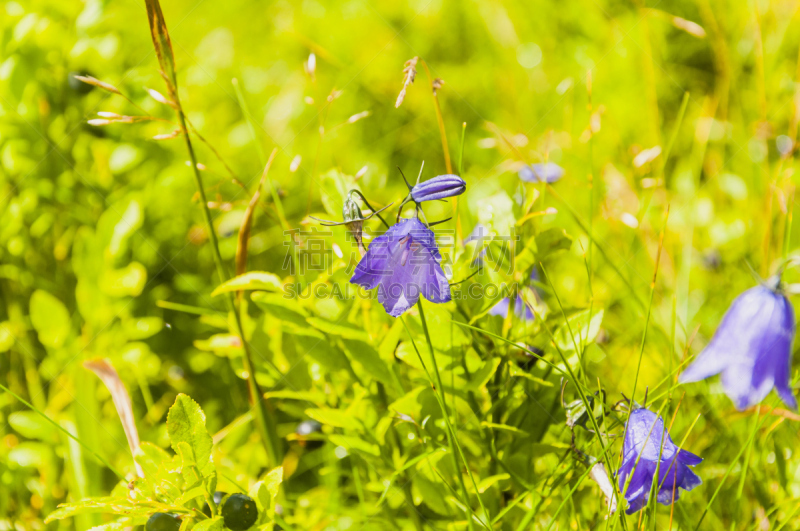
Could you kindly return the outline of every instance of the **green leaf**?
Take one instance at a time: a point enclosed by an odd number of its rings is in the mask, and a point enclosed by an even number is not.
[[[289,324],[291,329],[308,329],[308,324],[306,320],[308,313],[295,299],[287,299],[281,294],[258,291],[251,294],[251,300],[257,304],[257,306],[273,317],[280,320],[285,324]]]
[[[377,457],[380,456],[380,448],[375,444],[363,440],[357,437],[334,434],[329,436],[329,440],[335,445],[344,447],[348,450],[358,450]]]
[[[55,432],[52,424],[49,422],[38,413],[33,411],[19,411],[8,414],[8,422],[15,431],[27,438],[45,441],[50,440]]]
[[[264,480],[264,483],[273,499],[277,497],[279,490],[281,484],[283,480],[283,467],[279,466],[267,473],[267,474]]]
[[[502,424],[494,423],[483,421],[480,425],[494,429],[498,429],[506,431],[525,437],[530,436],[530,434],[513,426]]]
[[[359,421],[355,419],[353,415],[345,411],[336,409],[324,408],[318,409],[309,409],[305,411],[306,415],[320,423],[334,427],[356,430],[360,430],[362,426]]]
[[[513,361],[509,361],[507,365],[509,372],[509,376],[514,377],[522,377],[547,387],[553,387],[553,383],[534,376],[530,374],[521,368],[515,363]]]
[[[242,342],[238,335],[231,334],[214,334],[209,339],[203,340],[194,340],[193,345],[200,350],[212,352],[220,356],[229,357],[237,357],[243,355]]]
[[[6,352],[14,345],[15,341],[15,337],[13,333],[13,329],[11,324],[8,320],[0,323],[0,352]]]
[[[448,488],[439,481],[432,481],[428,479],[422,474],[416,474],[413,479],[413,491],[415,495],[414,500],[415,503],[425,503],[426,506],[435,512],[443,516],[451,514],[444,495],[448,492]]]
[[[209,519],[203,520],[197,524],[191,529],[194,531],[222,531],[224,528],[224,519],[220,516]]]
[[[168,413],[167,420],[167,428],[171,444],[176,453],[196,466],[204,477],[209,477],[215,474],[215,470],[211,455],[213,441],[206,428],[205,421],[205,416],[199,405],[187,395],[179,394]]]
[[[476,391],[483,387],[489,381],[499,365],[501,360],[498,358],[494,358],[486,361],[479,370],[472,374],[472,378],[466,388],[468,390]]]
[[[353,339],[366,342],[369,341],[368,335],[363,330],[352,326],[330,322],[324,319],[313,317],[307,318],[307,322],[319,330],[326,333],[339,336],[348,339]]]
[[[258,481],[249,489],[249,496],[255,500],[260,513],[267,511],[271,505],[271,499],[272,497],[264,481]]]
[[[346,351],[350,356],[354,360],[363,366],[364,370],[371,376],[387,386],[394,386],[394,381],[391,371],[386,363],[380,356],[377,350],[367,343],[360,341],[343,339]]]
[[[147,281],[147,270],[140,262],[132,262],[126,266],[118,269],[109,269],[105,270],[100,280],[100,285],[103,292],[114,297],[125,297],[130,296],[134,297],[140,295]]]
[[[32,295],[30,301],[30,317],[34,328],[37,332],[40,341],[45,347],[56,348],[63,346],[70,333],[71,325],[69,312],[61,301],[49,293],[42,290],[36,290]]]
[[[115,522],[111,523],[104,524],[90,528],[88,531],[123,531],[131,526],[127,525],[129,524],[124,524]]]
[[[593,314],[589,321],[589,309],[575,313],[568,317],[569,328],[566,323],[562,323],[556,331],[554,335],[557,345],[562,351],[571,352],[575,350],[575,343],[580,349],[581,343],[590,344],[595,340],[599,332],[604,313],[602,309]]]
[[[142,340],[153,336],[163,329],[164,323],[160,317],[143,317],[139,318],[126,319],[122,323],[122,329],[129,340]]]
[[[224,293],[248,290],[254,290],[278,292],[283,290],[281,279],[277,276],[271,273],[260,271],[251,271],[233,278],[220,285],[212,292],[212,297]]]
[[[142,208],[136,200],[132,200],[114,227],[107,250],[110,256],[114,259],[118,258],[126,247],[126,243],[131,235],[132,235],[142,226],[143,220]],[[138,150],[132,146],[128,146],[124,144],[118,147],[113,153],[111,159],[112,170],[123,171],[134,165],[139,156]],[[125,157],[131,159],[131,163],[120,164],[117,160],[122,153],[131,154]],[[119,167],[124,165],[124,169]]]
[[[175,504],[182,506],[194,499],[199,497],[203,497],[206,492],[204,487],[200,486],[189,489],[185,492],[175,500]]]
[[[171,460],[171,456],[163,449],[149,442],[141,442],[139,447],[135,456],[135,460],[141,467],[146,477],[156,474],[162,464]]]
[[[445,305],[431,303],[427,301],[423,301],[424,312],[431,338],[434,348],[443,352],[455,347],[465,346],[470,343],[470,339],[462,327],[451,323],[453,316]],[[414,322],[418,324],[418,317]]]
[[[510,479],[510,474],[504,473],[487,477],[481,480],[477,485],[479,493],[483,493],[493,485],[501,481],[504,481]]]
[[[558,228],[552,228],[542,232],[535,237],[537,252],[537,258],[540,262],[546,255],[562,250],[569,250],[572,245],[572,237],[569,236],[564,229]]]
[[[57,520],[72,517],[80,514],[105,513],[129,516],[146,516],[160,509],[164,512],[170,511],[170,506],[154,502],[149,502],[145,504],[138,504],[125,497],[107,497],[103,498],[89,498],[76,503],[64,504],[59,505],[57,510],[53,512],[45,518],[45,524]]]

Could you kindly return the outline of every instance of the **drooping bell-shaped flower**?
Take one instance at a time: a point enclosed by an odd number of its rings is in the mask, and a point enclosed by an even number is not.
[[[628,502],[627,514],[633,514],[647,505],[654,479],[658,474],[658,482],[656,488],[658,502],[664,505],[670,505],[680,497],[680,488],[689,491],[703,482],[689,467],[702,463],[702,458],[675,445],[665,428],[663,419],[644,407],[631,412],[626,428],[626,434],[623,446],[623,458],[618,474],[619,488]]]
[[[443,303],[451,300],[450,287],[440,264],[441,258],[433,232],[416,218],[401,220],[382,235],[376,238],[370,245],[365,256],[361,259],[350,282],[368,289],[378,288],[378,299],[388,313],[394,317],[401,315],[418,301],[420,295],[433,303]]]
[[[740,411],[761,402],[774,387],[785,404],[793,409],[797,409],[797,403],[789,382],[793,338],[795,333],[795,320],[793,307],[780,289],[780,280],[774,279],[769,282],[770,286],[761,285],[747,290],[734,300],[708,345],[680,376],[680,383],[695,382],[720,373],[724,390]]]
[[[526,165],[521,168],[518,173],[520,179],[527,182],[540,182],[553,183],[561,179],[564,174],[564,169],[556,163],[550,162],[544,163],[537,163],[530,165]]]
[[[461,177],[451,174],[447,174],[434,177],[428,180],[413,186],[410,191],[411,197],[416,203],[446,198],[462,194],[466,188],[466,183]]]

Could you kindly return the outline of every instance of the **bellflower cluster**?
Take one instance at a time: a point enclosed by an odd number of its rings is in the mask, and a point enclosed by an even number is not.
[[[720,373],[723,389],[739,410],[744,410],[761,402],[774,387],[785,404],[793,409],[797,409],[797,402],[789,383],[793,339],[795,332],[795,319],[793,307],[782,292],[779,279],[774,278],[766,285],[761,285],[747,290],[734,300],[710,342],[697,358],[680,376],[680,383],[695,382]]]
[[[400,206],[400,211],[407,202],[415,203],[415,218],[401,219],[399,210],[396,223],[371,243],[368,249],[364,250],[361,234],[362,222],[381,212],[370,208],[374,213],[365,219],[352,195],[357,195],[369,207],[366,199],[359,191],[351,190],[345,202],[343,212],[344,222],[321,221],[327,225],[345,224],[357,240],[362,256],[350,281],[367,289],[377,288],[378,299],[388,314],[394,317],[400,316],[418,301],[421,296],[434,303],[443,303],[451,300],[450,285],[441,266],[441,255],[435,240],[435,234],[429,227],[435,224],[423,223],[418,217],[421,213],[421,203],[462,194],[466,188],[466,181],[455,175],[448,174],[435,177],[422,183],[418,180],[415,186],[408,185],[409,193]]]

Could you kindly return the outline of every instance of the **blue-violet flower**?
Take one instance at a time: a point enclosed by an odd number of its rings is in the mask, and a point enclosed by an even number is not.
[[[441,258],[433,232],[416,218],[400,220],[385,233],[374,240],[357,266],[350,282],[368,289],[378,288],[378,300],[392,317],[398,317],[416,303],[421,295],[428,300],[435,303],[443,303],[451,300],[450,287],[440,264]]]
[[[723,389],[739,410],[744,410],[762,401],[774,387],[785,404],[795,410],[798,405],[789,383],[793,339],[795,332],[795,319],[792,305],[779,289],[779,280],[773,280],[774,289],[767,286],[757,286],[746,291],[734,300],[708,345],[680,376],[680,383],[695,382],[720,373]]]
[[[623,458],[618,474],[618,484],[628,503],[626,514],[633,514],[647,505],[654,477],[658,474],[657,501],[664,505],[670,505],[680,497],[680,488],[689,491],[703,482],[689,467],[702,463],[702,458],[690,452],[681,449],[674,444],[664,426],[663,419],[644,407],[631,412],[626,428],[626,434],[623,446]]]
[[[536,163],[529,166],[526,165],[521,168],[518,173],[520,179],[527,182],[540,182],[553,183],[558,181],[564,176],[564,169],[556,163],[550,162],[545,163]]]

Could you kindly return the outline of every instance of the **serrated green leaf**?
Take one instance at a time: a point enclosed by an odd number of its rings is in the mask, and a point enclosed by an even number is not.
[[[46,523],[61,519],[72,517],[80,514],[103,513],[114,514],[126,516],[145,516],[155,512],[169,512],[172,508],[171,506],[151,501],[144,503],[137,503],[125,497],[107,497],[103,498],[91,498],[83,500],[79,502],[59,505],[56,511],[52,512],[45,520]]]
[[[251,271],[233,278],[220,285],[212,292],[212,296],[216,296],[220,294],[224,293],[248,290],[249,291],[253,290],[279,292],[283,290],[281,279],[274,274],[262,271]]]
[[[205,421],[205,415],[199,405],[187,395],[179,394],[169,412],[167,418],[167,428],[171,444],[176,453],[180,454],[185,460],[189,459],[205,478],[215,473],[215,469],[211,456],[213,441],[206,428]]]

